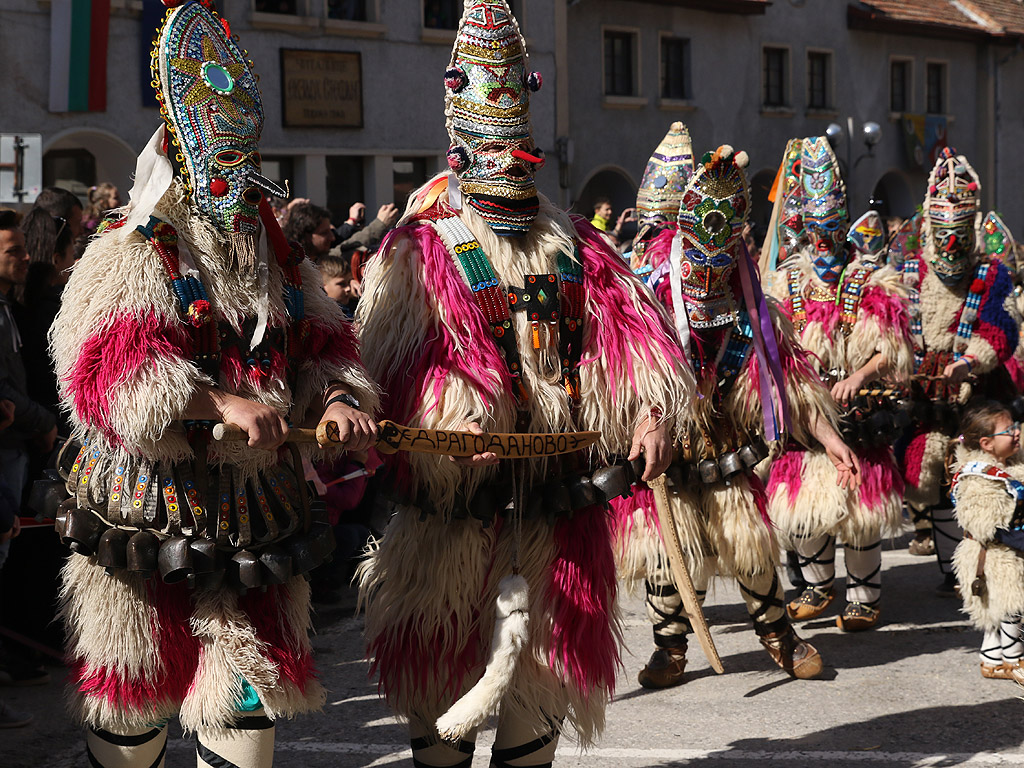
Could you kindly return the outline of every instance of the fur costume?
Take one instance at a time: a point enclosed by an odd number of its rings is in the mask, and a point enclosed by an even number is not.
[[[486,657],[499,581],[510,571],[514,533],[510,519],[485,527],[459,509],[495,476],[498,468],[472,469],[427,454],[407,454],[392,461],[391,470],[409,499],[421,499],[420,506],[402,506],[361,571],[367,640],[387,699],[400,714],[433,722],[480,677]],[[524,285],[525,275],[552,273],[556,254],[578,244],[586,295],[584,351],[580,365],[580,400],[575,415],[569,407],[548,340],[534,350],[531,324],[522,312],[512,316],[529,397],[527,431],[600,430],[595,459],[628,453],[634,429],[653,409],[672,425],[685,415],[693,383],[669,334],[665,316],[589,223],[571,220],[542,197],[539,214],[527,236],[515,240],[499,239],[473,209],[462,208],[458,217],[482,245],[502,285]],[[498,349],[427,210],[417,221],[397,228],[368,267],[358,314],[365,363],[390,395],[383,409],[390,419],[428,428],[456,429],[468,421],[478,421],[488,432],[516,431],[516,405]],[[518,569],[529,585],[529,639],[502,707],[520,710],[530,718],[566,716],[585,745],[598,735],[618,662],[618,630],[614,620],[615,577],[608,512],[593,506],[558,521],[523,520]],[[549,476],[553,469],[542,459],[513,470],[524,472],[524,490]],[[447,191],[435,203],[447,208]]]
[[[259,709],[270,720],[320,708],[325,696],[314,672],[309,641],[309,593],[299,558],[286,554],[310,527],[303,469],[293,453],[250,449],[245,442],[211,443],[209,422],[183,422],[199,386],[204,385],[267,405],[294,423],[318,419],[328,382],[343,382],[369,411],[377,408],[377,389],[359,363],[354,332],[336,304],[323,293],[317,268],[302,258],[301,248],[286,243],[255,183],[260,181],[258,161],[239,149],[212,148],[235,187],[222,178],[225,220],[212,214],[190,188],[199,177],[174,166],[167,149],[178,146],[169,116],[140,157],[131,202],[119,221],[90,243],[68,283],[49,338],[63,401],[83,447],[70,470],[71,509],[57,527],[76,550],[64,567],[61,612],[67,628],[73,713],[93,729],[126,735],[178,715],[185,730],[224,729]],[[217,19],[202,6],[187,2],[168,11],[160,40],[196,33],[167,61],[199,78],[198,63],[185,55],[202,49],[221,84],[234,84],[247,119],[261,121],[254,78]],[[162,557],[175,542],[182,566],[173,581]],[[238,105],[196,85],[193,94],[216,101],[227,114]],[[139,567],[132,566],[133,541],[151,541],[153,553],[137,550]],[[251,226],[250,265],[237,244]],[[259,124],[246,126],[252,146],[258,138]],[[265,571],[268,553],[283,570]]]
[[[806,319],[800,337],[802,346],[817,363],[824,375],[834,372],[829,381],[842,379],[863,367],[879,352],[882,356],[882,365],[894,380],[905,380],[912,369],[912,349],[909,336],[906,292],[897,273],[889,267],[878,268],[860,259],[847,266],[847,276],[866,270],[855,321],[848,331],[842,327],[840,308],[835,300],[822,301],[811,298],[817,292],[835,294],[836,287],[830,288],[817,277],[806,255],[788,262],[781,270],[771,275],[770,290],[785,306],[792,319],[794,302],[791,291],[798,290]],[[889,445],[858,448],[862,483],[857,491],[847,491],[835,485],[835,470],[823,450],[792,446],[773,462],[768,488],[770,517],[780,530],[790,536],[816,537],[828,532],[853,545],[871,544],[882,532],[893,534],[901,528],[903,483]]]
[[[965,475],[958,478],[953,496],[957,521],[968,535],[956,547],[953,563],[965,609],[976,627],[985,631],[997,631],[1001,623],[1024,613],[1024,560],[1020,552],[1001,543],[995,538],[997,529],[1009,529],[1017,509],[1017,500],[1008,492],[1002,480],[974,475]],[[956,453],[956,467],[958,472],[966,463],[974,461],[997,467],[1019,482],[1024,482],[1024,465],[1019,454],[1005,464],[996,463],[990,455],[980,450],[971,451],[959,446]],[[983,550],[985,554],[983,570],[985,587],[975,594],[972,585],[978,577],[979,557]]]

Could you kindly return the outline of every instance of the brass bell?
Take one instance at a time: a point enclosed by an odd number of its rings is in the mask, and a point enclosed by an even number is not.
[[[592,476],[591,480],[593,485],[603,494],[604,500],[608,501],[626,495],[629,491],[629,484],[626,476],[626,472],[622,465],[611,465],[597,470]]]
[[[478,488],[469,504],[470,515],[481,523],[485,528],[490,526],[498,509],[498,497],[493,484],[485,483]]]
[[[286,539],[284,546],[291,559],[293,572],[297,575],[305,574],[311,570],[318,564],[314,559],[313,555],[311,538],[305,534],[299,534]]]
[[[252,589],[260,587],[262,583],[260,564],[255,554],[247,550],[240,550],[230,559],[229,568],[232,581],[246,589]]]
[[[142,530],[137,532],[129,539],[126,550],[127,566],[130,571],[144,574],[148,577],[157,567],[159,543],[157,536],[151,532]]]
[[[760,460],[758,457],[757,452],[751,444],[745,444],[736,452],[746,469],[752,469],[758,464]]]
[[[72,551],[85,556],[90,556],[94,554],[100,538],[106,526],[99,518],[89,510],[79,509],[74,509],[69,512],[64,529],[62,540]]]
[[[322,522],[317,522],[312,525],[310,533],[311,543],[311,548],[316,565],[318,565],[329,560],[336,546],[334,536],[333,529],[329,524]]]
[[[647,467],[646,457],[642,455],[629,462],[629,466],[631,467],[633,476],[630,483],[634,483],[640,481]]]
[[[570,479],[567,483],[571,507],[574,510],[579,510],[589,506],[601,503],[602,497],[600,493],[593,484],[591,478],[585,475],[581,475]]]
[[[896,428],[901,431],[905,430],[911,423],[911,406],[905,401],[899,401],[893,413],[893,421]]]
[[[737,451],[731,451],[721,456],[718,461],[722,478],[727,481],[736,475],[744,471],[744,464]]]
[[[767,443],[761,435],[757,435],[750,444],[753,449],[756,453],[759,463],[770,456],[770,449]]]
[[[221,588],[223,584],[225,576],[225,569],[219,568],[212,572],[195,575],[192,586],[197,590],[203,591],[208,590],[215,590]]]
[[[65,484],[55,469],[47,469],[39,480],[35,481],[32,485],[27,504],[41,518],[54,518],[60,505],[68,496]]]
[[[165,583],[172,584],[180,582],[194,574],[191,552],[188,539],[180,535],[170,537],[161,544],[158,553],[158,569],[161,577]]]
[[[709,458],[701,461],[698,466],[698,473],[703,484],[713,484],[721,479],[721,474],[718,461]]]
[[[215,543],[212,539],[198,538],[190,541],[189,546],[191,555],[193,570],[196,575],[209,574],[222,569],[219,565]]]
[[[291,556],[282,547],[274,545],[267,545],[260,554],[259,560],[263,568],[264,584],[283,584],[293,576]]]
[[[665,473],[668,483],[676,489],[681,490],[685,483],[686,465],[676,463],[672,463],[668,468]]]
[[[132,531],[115,528],[110,528],[101,535],[97,548],[97,564],[105,568],[112,569],[123,569],[127,567],[127,545],[132,536]]]

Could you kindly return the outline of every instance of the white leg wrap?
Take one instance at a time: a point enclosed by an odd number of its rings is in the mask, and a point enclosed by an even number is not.
[[[456,743],[448,742],[441,739],[432,722],[428,727],[420,719],[414,718],[410,720],[409,726],[414,768],[471,768],[475,746],[475,731]]]
[[[860,548],[844,543],[844,556],[847,573],[847,586],[846,593],[848,602],[858,602],[872,607],[879,600],[881,589],[881,539]]]
[[[230,728],[198,729],[196,733],[197,763],[198,768],[272,768],[274,754],[275,728],[273,722],[260,711],[242,717],[236,725]]]
[[[953,510],[949,508],[934,508],[932,512],[933,532],[937,558],[941,572],[945,574],[952,573],[952,560],[954,551],[957,545],[963,537],[963,531],[956,521]]]
[[[1024,656],[1024,640],[1022,640],[1022,626],[1020,617],[1012,617],[1000,624],[1000,630],[1002,653],[1002,658],[1005,663],[1015,663]]]
[[[682,600],[673,581],[665,556],[660,556],[658,562],[657,568],[650,572],[645,582],[647,615],[653,625],[654,643],[658,648],[677,647],[686,643],[686,635],[692,632],[692,626],[682,606]],[[706,596],[707,579],[699,572],[693,582],[701,606]]]
[[[1001,634],[999,630],[987,630],[984,635],[980,653],[981,662],[986,665],[991,666],[996,666],[1002,663],[1002,657]]]
[[[551,768],[559,738],[560,722],[543,721],[532,719],[528,721],[503,712],[500,718],[491,755],[491,767],[496,768]]]
[[[134,730],[117,733],[101,730],[88,729],[86,738],[87,750],[91,765],[97,765],[103,768],[163,768],[167,741],[167,730],[166,726]]]
[[[798,538],[794,539],[795,549],[797,553],[802,576],[809,587],[814,587],[823,592],[827,592],[831,587],[835,578],[835,538],[826,534],[818,537]]]

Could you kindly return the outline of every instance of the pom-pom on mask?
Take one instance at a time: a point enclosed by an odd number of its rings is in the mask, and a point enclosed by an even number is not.
[[[449,164],[458,176],[460,188],[468,203],[499,236],[514,236],[528,232],[540,208],[533,174],[543,161],[532,140],[529,116],[529,91],[540,86],[540,77],[535,73],[527,74],[525,45],[514,18],[504,0],[467,0],[445,80],[447,125],[453,148],[448,153]]]
[[[258,147],[264,116],[256,78],[245,55],[231,39],[218,19],[199,2],[190,1],[169,9],[160,28],[152,58],[154,81],[170,140],[166,150],[177,174],[183,178],[197,207],[221,230],[232,235],[255,235],[258,231],[258,210],[263,188],[273,186],[259,174],[261,163]]]
[[[839,173],[838,162],[825,136],[804,139],[802,143],[800,169],[803,229],[812,249],[813,266],[819,278],[829,284],[838,280],[848,259],[848,250],[846,240],[849,224],[845,187]]]
[[[933,255],[928,263],[943,283],[950,285],[957,284],[974,264],[977,238],[976,230],[980,207],[980,184],[976,173],[963,155],[957,155],[955,149],[946,146],[941,152],[931,172],[924,207],[924,216]]]
[[[749,189],[743,169],[748,161],[744,152],[734,154],[731,147],[724,145],[714,152],[705,154],[686,187],[678,215],[679,231],[676,236],[679,243],[682,292],[691,327],[715,327],[731,323],[736,317],[737,304],[728,282],[742,247],[742,230],[749,214]]]

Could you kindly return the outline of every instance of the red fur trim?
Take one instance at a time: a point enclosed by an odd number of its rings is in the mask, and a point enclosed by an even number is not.
[[[291,596],[283,584],[267,587],[267,592],[251,591],[239,598],[239,606],[246,614],[254,626],[257,636],[267,646],[267,657],[276,666],[282,681],[288,681],[304,694],[308,683],[316,677],[312,654],[297,642],[296,633],[303,631],[300,627],[289,626],[283,619],[290,607]],[[307,606],[299,606],[303,610],[308,610]]]
[[[620,661],[617,638],[614,629],[614,610],[616,591],[616,570],[611,544],[610,516],[603,507],[593,506],[575,513],[571,518],[560,520],[554,531],[558,554],[553,564],[546,596],[553,615],[549,653],[549,662],[554,670],[559,670],[585,697],[599,687],[612,691]]]
[[[768,496],[774,497],[781,485],[785,484],[787,488],[787,499],[790,506],[794,503],[802,485],[803,475],[803,458],[806,451],[798,450],[788,450],[772,463],[767,490]]]
[[[925,450],[927,438],[930,433],[926,428],[918,427],[914,432],[912,437],[903,452],[902,460],[903,476],[905,483],[914,487],[918,487]]]
[[[859,490],[859,500],[863,508],[870,510],[877,510],[892,498],[902,499],[904,488],[904,480],[900,474],[891,450],[887,447],[878,447],[858,453],[861,470],[861,484]]]
[[[863,293],[860,305],[860,311],[866,313],[876,321],[880,329],[884,332],[898,333],[905,338],[909,338],[909,318],[908,305],[906,299],[896,295],[888,293],[880,287],[868,285]]]
[[[115,426],[109,422],[110,401],[120,386],[129,381],[155,359],[164,358],[185,362],[192,358],[192,339],[187,327],[182,323],[158,317],[152,311],[140,317],[133,315],[118,315],[111,319],[103,329],[89,337],[82,345],[75,363],[65,377],[68,393],[73,397],[78,420],[84,424],[101,430],[107,439],[116,444],[121,444]]]

